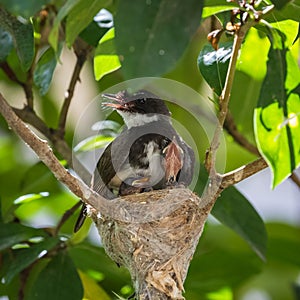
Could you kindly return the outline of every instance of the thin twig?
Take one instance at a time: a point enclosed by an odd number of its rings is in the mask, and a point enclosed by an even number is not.
[[[65,98],[63,104],[60,114],[59,118],[58,131],[61,137],[63,137],[65,133],[65,129],[68,111],[73,97],[76,84],[80,79],[80,73],[85,62],[88,54],[90,50],[86,48],[86,50],[81,51],[79,55],[77,55],[77,59],[76,62],[68,88],[66,92]]]
[[[219,147],[221,134],[223,130],[223,126],[228,112],[228,106],[232,87],[235,74],[236,64],[239,52],[244,38],[249,28],[254,24],[250,21],[244,25],[240,27],[240,29],[236,31],[234,39],[232,54],[229,65],[228,69],[225,83],[224,87],[220,96],[220,109],[218,117],[218,123],[206,158],[205,165],[210,174],[213,176],[216,174],[215,166],[217,151]]]
[[[233,138],[235,142],[236,142],[245,149],[249,151],[251,153],[257,156],[260,156],[260,154],[256,146],[249,142],[247,138],[239,132],[233,118],[233,117],[229,110],[228,112],[224,123],[224,128]]]
[[[83,202],[79,201],[64,213],[55,229],[54,235],[56,236],[63,225],[74,213],[82,204],[82,203]]]

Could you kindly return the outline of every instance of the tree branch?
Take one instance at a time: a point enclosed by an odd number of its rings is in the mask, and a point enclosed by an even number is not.
[[[86,183],[90,182],[91,176],[84,166],[76,159],[76,156],[72,155],[72,151],[65,140],[60,136],[56,130],[50,128],[36,115],[35,111],[27,106],[26,105],[23,109],[19,109],[15,108],[13,109],[20,119],[27,123],[31,125],[35,128],[42,134],[52,143],[54,147],[62,156],[67,162],[70,167],[77,166],[76,170],[81,179]]]
[[[37,154],[41,161],[46,165],[59,181],[66,185],[75,195],[82,199],[85,203],[90,205],[98,211],[102,211],[107,212],[108,207],[106,199],[96,193],[92,190],[84,183],[79,179],[69,173],[60,163],[46,141],[41,139],[19,118],[1,94],[0,95],[0,112],[6,120],[9,127],[13,129],[27,145],[31,147],[33,151]]]
[[[239,182],[264,169],[268,166],[264,159],[262,157],[250,163],[230,172],[226,173],[222,176],[221,188],[224,189]]]

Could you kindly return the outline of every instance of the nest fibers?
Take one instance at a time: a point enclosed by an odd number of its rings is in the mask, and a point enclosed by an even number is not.
[[[115,212],[113,216],[101,215],[94,213],[92,217],[97,227],[107,254],[118,264],[126,267],[130,272],[136,292],[136,299],[185,299],[182,295],[184,289],[183,284],[186,277],[188,268],[209,212],[212,205],[205,205],[201,208],[201,199],[189,190],[184,188],[160,190],[126,196],[115,199]]]

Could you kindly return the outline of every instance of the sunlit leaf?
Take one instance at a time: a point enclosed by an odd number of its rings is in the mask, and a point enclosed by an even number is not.
[[[71,259],[67,253],[63,251],[58,252],[40,273],[37,279],[32,288],[29,292],[29,299],[58,300],[82,300],[83,296],[83,289],[81,281],[76,269]]]
[[[212,211],[213,216],[217,218],[219,221],[233,230],[243,238],[251,247],[254,251],[261,259],[265,260],[266,251],[267,243],[267,235],[264,223],[263,221],[252,205],[250,203],[235,187],[230,187],[223,191],[221,197],[217,201]]]
[[[35,85],[39,88],[39,91],[41,95],[45,95],[48,91],[57,62],[57,58],[61,55],[60,54],[62,48],[61,45],[58,50],[58,54],[54,52],[53,48],[48,48],[42,55],[37,63],[34,73],[34,81]]]
[[[247,34],[245,41],[242,46],[240,55],[237,64],[237,69],[247,74],[256,80],[261,81],[265,77],[266,73],[266,64],[268,52],[270,45],[269,45],[267,37],[263,37],[259,35],[259,31],[252,27]],[[254,48],[253,45],[257,45]]]
[[[203,9],[202,18],[206,18],[210,16],[218,14],[218,13],[230,10],[232,10],[234,6],[232,4],[230,5],[223,5],[209,6],[205,5],[205,7]]]
[[[46,255],[49,250],[59,243],[59,239],[50,237],[43,241],[28,248],[24,249],[14,250],[10,263],[7,269],[6,268],[6,273],[3,279],[7,285],[19,272],[20,272],[29,266],[35,261],[45,255]]]
[[[205,45],[201,51],[198,57],[198,66],[200,71],[204,78],[217,95],[220,95],[224,86],[228,67],[231,56],[232,50],[232,42],[227,43],[220,43],[218,50],[216,50],[209,44]]]
[[[103,8],[107,7],[113,1],[109,0],[80,0],[71,10],[68,14],[66,24],[66,41],[68,46],[71,47],[79,33],[89,25],[92,21],[95,15]]]
[[[107,294],[101,287],[94,279],[87,275],[83,272],[79,271],[79,274],[83,285],[84,291],[84,298],[89,299],[94,299],[109,300],[111,299]]]
[[[6,248],[8,248],[18,243],[26,241],[31,238],[34,237],[46,236],[46,233],[42,230],[24,226],[20,224],[16,223],[2,223],[0,227],[0,250],[2,250]]]
[[[127,79],[145,76],[159,76],[173,69],[185,50],[191,38],[195,33],[200,23],[201,15],[204,1],[199,0],[186,0],[188,1],[175,0],[129,1],[121,0],[118,4],[117,13],[115,19],[117,52],[122,58],[122,70],[125,77]]]
[[[299,139],[300,133],[300,95],[297,87],[300,83],[300,70],[295,61],[288,48],[285,48],[283,40],[281,44],[276,40],[272,40],[272,46],[269,51],[267,67],[267,74],[262,86],[259,99],[258,106],[255,111],[255,133],[257,142],[259,149],[271,168],[273,176],[272,185],[274,187],[279,184],[292,173],[295,168],[300,165],[300,143]]]
[[[94,68],[95,80],[99,80],[104,76],[120,68],[121,66],[120,61],[115,49],[114,30],[114,28],[111,28],[100,40],[95,52],[94,61]]]

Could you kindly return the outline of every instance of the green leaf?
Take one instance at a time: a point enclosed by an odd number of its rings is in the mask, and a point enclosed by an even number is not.
[[[7,57],[11,51],[13,47],[13,41],[12,37],[8,31],[3,30],[0,25],[0,42],[1,46],[0,51],[0,62],[4,61]]]
[[[45,237],[46,233],[41,229],[37,229],[29,227],[24,226],[20,224],[14,223],[3,223],[0,227],[0,251],[4,249],[8,248],[18,243],[26,241],[31,238],[34,237]]]
[[[221,94],[226,79],[227,71],[231,56],[232,50],[232,41],[227,43],[220,43],[218,51],[216,50],[209,44],[205,45],[201,51],[198,57],[198,66],[201,73],[204,78],[217,95]]]
[[[255,134],[259,150],[271,168],[273,175],[272,186],[275,187],[290,175],[296,167],[300,165],[300,143],[299,139],[300,133],[300,94],[297,88],[300,83],[300,73],[299,68],[288,48],[284,47],[283,40],[281,47],[277,40],[271,40],[272,46],[269,51],[267,67],[267,74],[262,85],[258,105],[255,111],[254,121],[255,127]]]
[[[104,148],[109,143],[113,141],[115,137],[99,135],[94,135],[96,136],[92,136],[85,139],[75,146],[74,151],[77,152],[82,152],[89,151],[101,148]]]
[[[91,276],[96,272],[99,273],[97,277],[104,276],[105,280],[101,282],[101,287],[107,287],[106,290],[111,291],[111,290],[118,291],[125,285],[130,284],[131,280],[128,271],[124,268],[118,268],[116,264],[108,257],[103,248],[97,247],[87,243],[80,243],[71,248],[69,252],[71,257],[78,268]],[[99,262],[96,265],[95,262]]]
[[[230,10],[231,10],[235,7],[237,7],[236,3],[228,3],[224,5],[225,1],[206,1],[205,5],[203,9],[202,18],[206,18],[213,15]]]
[[[101,9],[106,7],[111,4],[112,0],[81,0],[72,8],[67,17],[66,26],[66,40],[68,47],[71,47],[79,33],[83,31],[92,21],[94,17]]]
[[[222,223],[230,228],[242,237],[251,247],[254,251],[261,259],[265,260],[267,241],[267,235],[264,222],[251,204],[235,187],[230,187],[223,191],[220,198],[216,202],[212,211],[212,215],[218,219]]]
[[[81,0],[68,0],[59,11],[57,17],[56,17],[54,22],[48,39],[50,44],[53,48],[55,52],[58,50],[59,39],[59,35],[60,25],[62,21],[70,12]]]
[[[262,262],[257,258],[252,256],[247,253],[240,251],[238,247],[234,249],[227,250],[225,246],[214,245],[214,249],[211,249],[207,244],[205,253],[199,253],[201,248],[198,248],[190,266],[187,280],[185,286],[187,293],[187,299],[207,299],[208,298],[199,296],[213,291],[217,291],[227,287],[233,288],[238,286],[243,282],[261,271]],[[216,229],[212,231],[208,230],[216,236],[224,232]],[[198,295],[194,298],[188,296],[192,292],[196,295]],[[231,241],[236,243],[238,241],[230,239]],[[227,241],[221,240],[226,244]]]
[[[29,266],[38,259],[47,254],[49,250],[50,250],[59,243],[59,239],[51,237],[37,244],[35,244],[28,248],[22,249],[14,250],[12,256],[13,256],[6,271],[5,275],[3,278],[7,285],[14,277],[16,275],[23,270]]]
[[[9,32],[13,39],[15,49],[16,47],[17,54],[21,64],[23,71],[27,71],[30,67],[32,63],[34,56],[34,45],[33,28],[32,24],[25,20],[21,22],[20,20],[6,12],[4,9],[0,8],[0,25],[4,30]]]
[[[95,52],[94,61],[94,68],[95,80],[99,80],[104,76],[120,68],[121,66],[118,55],[116,55],[116,53],[114,41],[114,28],[111,28],[100,40]]]
[[[39,91],[42,96],[46,94],[49,88],[55,68],[57,63],[57,59],[60,55],[61,49],[62,49],[62,45],[61,45],[58,50],[58,51],[57,55],[53,49],[54,48],[48,48],[43,54],[38,61],[34,72],[34,81],[35,85],[39,88]]]
[[[185,50],[191,38],[199,27],[204,0],[186,0],[188,1],[175,0],[129,1],[121,0],[118,4],[117,13],[115,18],[116,38],[116,45],[118,54],[122,56],[122,70],[126,79],[145,76],[159,76],[173,69]]]
[[[102,28],[94,21],[92,21],[80,34],[79,36],[87,43],[92,46],[96,48],[101,37],[107,32],[107,28]]]
[[[1,4],[11,13],[17,16],[21,16],[27,19],[28,19],[33,16],[39,11],[43,8],[42,7],[50,2],[50,0],[40,0],[28,1],[8,0],[1,0]]]
[[[277,21],[286,20],[290,19],[299,22],[300,20],[300,0],[289,1],[283,0],[285,1],[277,0],[276,0],[277,4],[278,4],[277,9],[273,11],[267,19],[268,21],[272,20],[276,22]]]
[[[83,289],[81,281],[73,262],[69,256],[66,252],[61,251],[55,256],[52,259],[47,265],[40,273],[37,279],[29,293],[29,299],[58,300],[82,300],[83,296]]]

